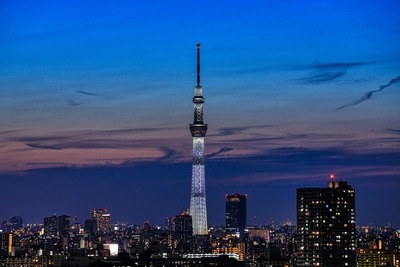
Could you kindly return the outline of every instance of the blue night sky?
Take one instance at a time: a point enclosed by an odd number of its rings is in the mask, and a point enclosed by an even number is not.
[[[248,222],[263,224],[273,218],[279,224],[289,219],[296,224],[295,193],[298,187],[325,187],[330,173],[335,173],[337,179],[348,181],[356,190],[356,224],[400,225],[400,15],[400,2],[396,0],[372,1],[318,1],[33,1],[2,0],[0,4],[0,178],[1,188],[0,221],[15,215],[23,216],[25,223],[43,223],[43,218],[52,214],[77,216],[80,223],[87,219],[91,208],[107,207],[113,220],[140,224],[147,219],[152,224],[163,224],[165,217],[175,216],[188,208],[190,195],[192,141],[188,124],[193,121],[193,97],[196,78],[196,43],[201,42],[201,80],[205,101],[205,121],[209,127],[206,139],[206,181],[209,224],[225,223],[225,193],[248,194]]]

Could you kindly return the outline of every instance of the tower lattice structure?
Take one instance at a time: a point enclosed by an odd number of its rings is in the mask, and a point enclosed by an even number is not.
[[[192,217],[193,235],[203,235],[208,234],[206,201],[205,180],[204,148],[204,139],[207,129],[207,124],[204,124],[203,119],[203,108],[204,98],[202,94],[202,87],[200,84],[200,42],[197,45],[197,84],[195,87],[195,94],[193,98],[194,108],[194,120],[193,124],[190,124],[190,129],[193,139],[192,176],[190,210],[190,214]]]

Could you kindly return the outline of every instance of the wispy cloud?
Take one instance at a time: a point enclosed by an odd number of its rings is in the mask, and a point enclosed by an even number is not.
[[[63,162],[42,162],[38,163],[36,162],[29,162],[25,164],[29,165],[27,166],[31,165],[29,166],[40,167],[44,167],[53,166],[51,167],[60,166],[69,167],[71,166]]]
[[[374,94],[384,90],[386,88],[400,82],[400,76],[397,77],[389,81],[389,83],[380,86],[379,89],[373,90],[367,92],[360,98],[347,104],[341,106],[337,108],[336,107],[336,111],[353,106],[357,105],[367,100],[371,99],[371,98]]]
[[[14,144],[7,147],[6,151],[14,156],[21,152],[39,156],[51,155],[51,160],[57,160],[61,157],[67,155],[67,157],[76,150],[79,150],[82,157],[86,155],[87,159],[83,162],[75,162],[72,158],[69,162],[79,165],[89,164],[100,165],[110,162],[117,164],[123,161],[147,161],[152,159],[165,162],[176,161],[185,161],[190,159],[190,139],[185,144],[169,133],[175,128],[149,127],[141,128],[128,128],[104,130],[90,130],[62,131],[35,136],[26,136],[22,133],[16,135],[12,133],[3,135],[5,142]],[[382,132],[378,135],[355,138],[352,134],[314,133],[274,133],[266,134],[263,129],[272,125],[254,125],[250,126],[228,127],[218,130],[217,138],[207,144],[207,159],[261,159],[266,162],[272,160],[271,156],[282,155],[284,150],[286,156],[293,152],[295,158],[299,154],[300,146],[304,145],[304,150],[316,148],[323,149],[333,147],[338,147],[352,151],[370,151],[376,149],[385,150],[393,150],[399,141],[397,135],[389,135]],[[397,129],[381,129],[398,134]],[[159,135],[160,130],[165,131],[166,135]],[[313,150],[312,154],[316,156],[318,150]],[[294,161],[298,161],[303,156],[299,156]],[[365,145],[374,143],[374,147]],[[22,159],[26,162],[32,160]],[[249,128],[253,131],[246,132]]]
[[[311,66],[312,71],[309,76],[299,79],[300,80],[310,84],[318,84],[335,80],[345,75],[349,69],[367,64],[368,63],[362,62],[338,62],[336,63],[332,63],[322,64],[318,63]]]
[[[30,143],[26,143],[26,146],[33,148],[42,149],[59,150],[63,149],[62,147],[56,146],[50,146],[38,144]]]
[[[398,151],[388,152],[354,153],[348,150],[335,148],[316,149],[312,149],[293,147],[283,147],[275,149],[265,150],[258,154],[233,157],[215,157],[213,154],[217,155],[232,150],[228,147],[223,147],[218,152],[208,155],[207,165],[208,175],[208,181],[214,185],[224,183],[228,180],[230,185],[253,184],[261,184],[271,182],[278,180],[290,180],[301,179],[305,181],[309,181],[315,179],[320,179],[326,176],[331,172],[337,173],[338,177],[343,176],[362,178],[366,178],[372,176],[391,176],[400,174],[400,154]],[[145,172],[154,174],[154,178],[161,173],[174,171],[179,176],[186,177],[187,175],[180,172],[183,165],[190,166],[190,160],[183,161],[175,160],[179,153],[174,149],[167,147],[159,147],[158,149],[163,152],[163,156],[141,162],[147,166]],[[130,168],[133,173],[141,174],[134,171],[137,167],[138,162],[133,161],[133,159],[127,159],[121,165],[121,167]],[[110,164],[109,166],[115,168],[119,166],[118,164]],[[106,165],[102,164],[98,164],[99,168]],[[114,161],[110,157],[110,162]],[[97,166],[89,166],[94,168]]]
[[[76,102],[72,100],[68,100],[67,104],[70,106],[74,106],[73,107],[75,106],[79,106],[83,104]]]
[[[148,142],[141,142],[140,140],[132,139],[80,139],[76,138],[75,140],[71,139],[67,139],[62,141],[57,142],[51,141],[45,141],[34,143],[25,143],[25,145],[32,148],[43,149],[59,150],[68,149],[120,149],[139,148],[148,147],[152,144]]]
[[[159,150],[161,150],[164,154],[163,156],[157,159],[157,161],[163,161],[170,160],[174,159],[174,158],[177,154],[177,152],[173,149],[166,147],[160,147]]]
[[[142,133],[149,132],[147,133],[163,130],[174,130],[177,128],[167,127],[144,127],[142,128],[135,128],[115,129],[109,130],[95,131],[91,131],[87,133],[91,135],[95,134],[106,135],[125,134]]]
[[[389,129],[385,129],[385,130],[393,133],[397,133],[400,134],[400,129],[399,129],[387,128]]]
[[[0,131],[0,135],[5,135],[14,134],[22,131],[24,131],[19,129],[17,130],[10,130]]]
[[[218,135],[225,136],[237,134],[244,131],[254,129],[260,129],[265,128],[272,127],[275,125],[270,125],[266,124],[268,125],[252,125],[248,126],[230,127],[224,127],[217,129],[218,132],[219,133],[212,136],[220,136]]]
[[[93,96],[97,97],[100,95],[92,93],[84,91],[78,90],[79,91],[75,91],[77,92],[84,95]]]
[[[399,162],[400,152],[378,152],[358,154],[353,153],[344,149],[333,148],[317,149],[295,148],[297,147],[287,148],[283,147],[278,149],[266,150],[257,155],[250,155],[246,157],[242,157],[225,159],[214,158],[210,163],[208,160],[208,169],[212,168],[211,172],[216,172],[219,179],[214,182],[225,183],[228,178],[231,183],[246,184],[265,183],[277,180],[294,179],[310,180],[310,179],[327,177],[330,172],[336,172],[338,177],[343,176],[363,177],[367,177],[376,175],[391,176],[400,174]],[[225,170],[219,173],[219,169]]]
[[[4,139],[8,142],[14,142],[21,143],[30,148],[55,150],[72,149],[119,149],[152,148],[157,149],[158,145],[162,144],[166,142],[163,137],[157,138],[143,138],[146,136],[155,132],[172,130],[176,128],[148,127],[150,128],[133,128],[104,130],[89,130],[67,131],[55,132],[47,135],[33,136],[25,136],[23,135],[15,136],[13,131],[3,133]]]
[[[233,148],[229,147],[224,147],[222,148],[216,152],[206,155],[206,157],[211,158],[225,153],[233,150]]]

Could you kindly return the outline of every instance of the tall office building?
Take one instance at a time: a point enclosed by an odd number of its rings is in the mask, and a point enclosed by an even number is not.
[[[174,233],[175,239],[177,242],[177,248],[183,250],[189,250],[191,242],[192,242],[193,231],[192,222],[192,216],[182,213],[184,214],[177,215],[174,220]]]
[[[239,237],[243,237],[245,230],[247,222],[247,195],[234,194],[225,196],[226,206],[226,235],[235,235]]]
[[[84,229],[85,233],[91,236],[95,235],[97,232],[97,220],[93,219],[86,219],[84,223]]]
[[[328,266],[326,267],[356,266],[355,227],[355,190],[345,182],[330,181],[327,188],[301,188],[297,189],[297,241],[298,253],[297,266]]]
[[[190,124],[190,129],[193,140],[192,176],[190,210],[190,215],[192,216],[193,224],[193,235],[206,235],[208,232],[206,203],[205,180],[204,151],[204,139],[207,129],[207,124],[204,124],[203,119],[203,107],[204,99],[202,93],[202,87],[200,84],[200,42],[197,45],[197,84],[195,87],[195,94],[193,98],[194,108],[194,120],[193,124]]]
[[[69,232],[70,228],[71,221],[71,217],[66,215],[62,215],[58,217],[58,230],[59,236],[64,237],[68,237]]]
[[[91,216],[90,216],[92,220],[96,220],[97,226],[97,232],[103,233],[107,233],[110,232],[111,228],[111,225],[110,214],[108,213],[106,208],[101,208],[97,209],[91,209]]]
[[[62,215],[60,216],[53,215],[53,216],[44,218],[44,230],[45,236],[52,237],[56,236],[61,237],[68,237],[70,227],[70,223],[71,217],[66,215]]]
[[[58,218],[56,215],[52,215],[54,216],[44,218],[44,232],[45,236],[49,237],[52,236],[57,236],[58,234]]]

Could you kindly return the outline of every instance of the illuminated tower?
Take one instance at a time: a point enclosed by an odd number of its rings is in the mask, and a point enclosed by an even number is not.
[[[197,84],[195,87],[195,94],[193,98],[194,108],[194,120],[193,124],[190,124],[190,129],[193,139],[192,177],[190,211],[190,215],[192,216],[193,232],[194,235],[204,235],[208,233],[207,226],[206,194],[205,191],[205,178],[204,155],[204,139],[207,129],[207,124],[203,124],[203,107],[204,99],[202,95],[202,87],[200,84],[200,42],[197,45]]]

